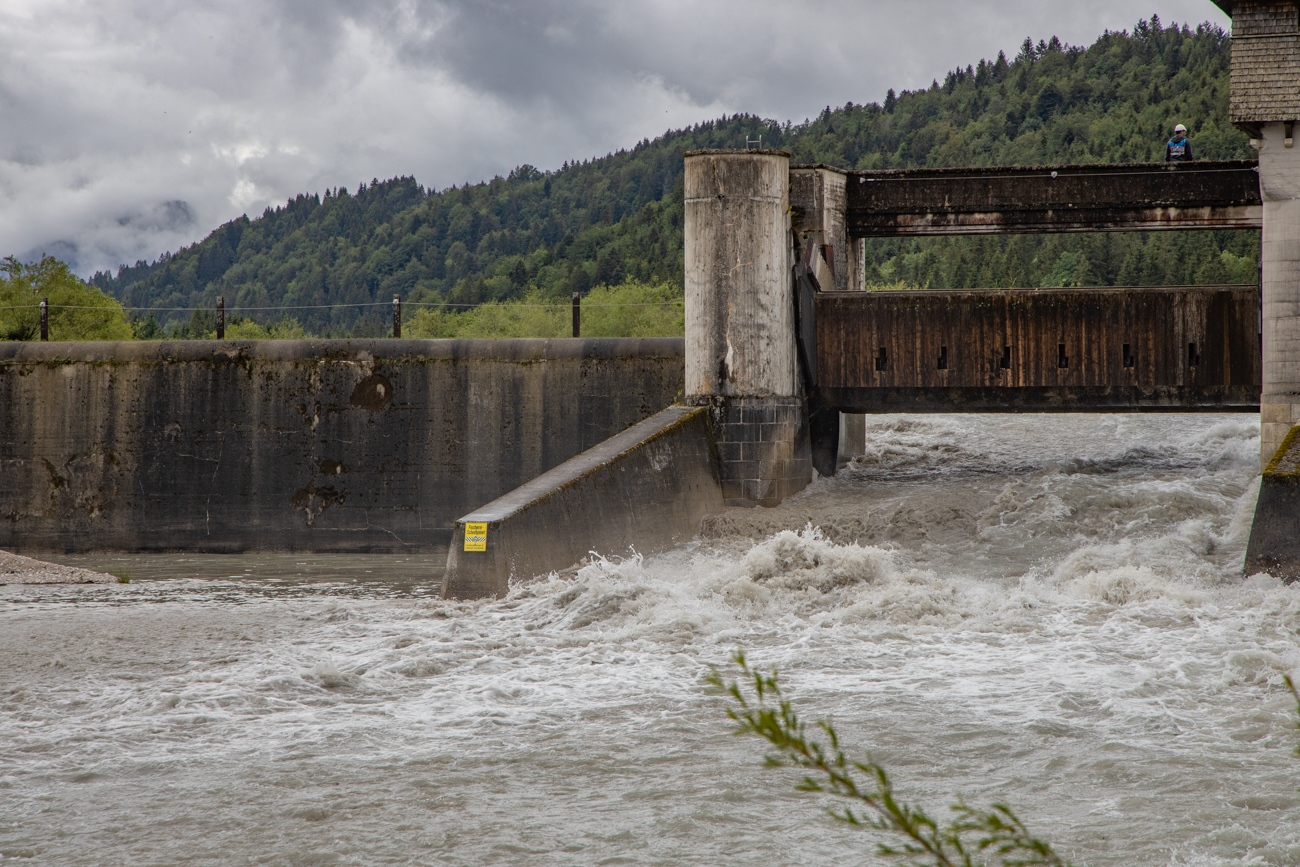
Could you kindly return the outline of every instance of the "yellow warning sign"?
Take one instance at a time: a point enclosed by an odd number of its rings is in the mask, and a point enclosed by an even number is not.
[[[464,546],[464,551],[486,551],[487,523],[466,523],[465,527]]]

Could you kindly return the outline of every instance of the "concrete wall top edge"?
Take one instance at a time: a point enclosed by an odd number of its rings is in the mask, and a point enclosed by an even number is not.
[[[123,363],[204,361],[219,358],[231,360],[295,361],[328,358],[342,360],[382,360],[419,359],[524,361],[575,359],[607,359],[651,356],[684,357],[684,338],[663,338],[554,338],[417,340],[389,339],[218,341],[110,341],[0,342],[0,364],[116,362]]]
[[[733,148],[729,149],[705,149],[689,150],[682,153],[684,158],[707,156],[734,155],[769,156],[781,156],[789,158],[791,154],[787,151],[776,149],[754,149]]]
[[[817,164],[791,164],[790,171],[798,171],[825,170],[847,175],[850,170],[837,167],[826,164],[819,163]]]

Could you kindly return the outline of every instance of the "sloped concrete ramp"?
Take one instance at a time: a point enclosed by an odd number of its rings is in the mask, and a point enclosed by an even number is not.
[[[696,536],[703,517],[724,507],[715,451],[711,443],[708,408],[674,405],[593,447],[457,521],[441,594],[447,598],[467,599],[505,595],[511,579],[524,579],[571,567],[593,551],[606,555],[628,555],[632,549],[643,554],[663,550]]]

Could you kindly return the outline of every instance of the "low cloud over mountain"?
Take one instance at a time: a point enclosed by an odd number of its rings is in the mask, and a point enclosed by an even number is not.
[[[545,168],[625,147],[674,127],[736,111],[799,121],[827,105],[882,100],[886,89],[920,88],[949,70],[1005,50],[1013,56],[1026,35],[1088,44],[1105,29],[1123,29],[1154,10],[1165,20],[1228,22],[1209,0],[1160,0],[1140,9],[1120,0],[1079,5],[1015,2],[802,2],[767,0],[597,2],[593,0],[371,0],[239,0],[218,4],[116,0],[13,0],[0,15],[0,255],[59,255],[83,274],[155,256],[201,238],[222,222],[304,192],[406,174],[435,189],[505,173],[524,161]]]

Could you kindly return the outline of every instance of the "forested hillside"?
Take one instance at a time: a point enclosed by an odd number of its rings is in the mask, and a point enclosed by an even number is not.
[[[1198,158],[1253,157],[1246,138],[1227,123],[1229,39],[1217,26],[1165,27],[1154,16],[1129,32],[1107,33],[1086,49],[1051,40],[1024,43],[1019,55],[960,67],[926,90],[888,94],[882,103],[848,104],[796,125],[739,114],[674,131],[614,154],[544,172],[527,165],[487,182],[429,192],[407,177],[300,196],[253,219],[232,220],[192,247],[91,280],[130,307],[191,307],[211,304],[219,294],[232,306],[286,306],[387,301],[397,294],[411,301],[470,303],[517,298],[530,291],[552,299],[627,280],[682,282],[682,150],[739,146],[761,134],[764,145],[789,149],[794,163],[823,162],[849,168],[1148,161],[1161,159],[1173,123],[1186,123]],[[1149,284],[1254,280],[1257,238],[1253,231],[926,239],[870,243],[868,281],[935,287]],[[310,330],[318,334],[381,333],[387,311],[354,307],[292,311]]]

